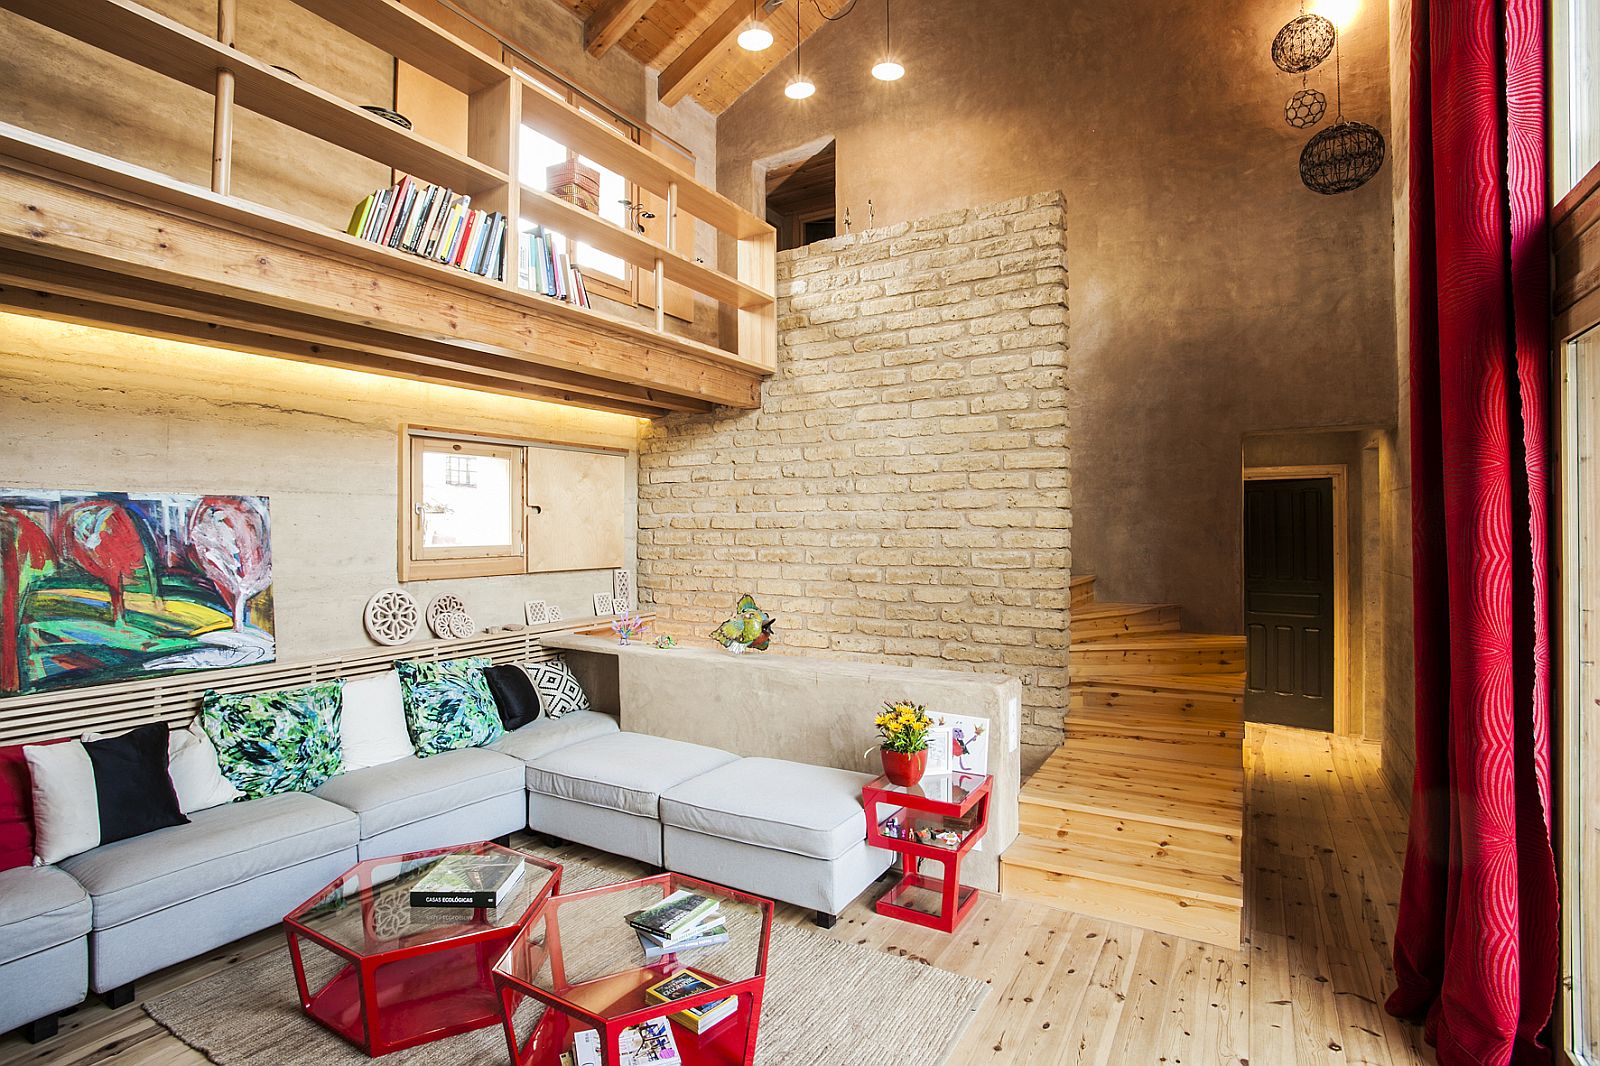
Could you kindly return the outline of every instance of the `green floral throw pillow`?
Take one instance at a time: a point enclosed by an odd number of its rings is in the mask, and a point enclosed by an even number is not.
[[[493,696],[482,671],[493,662],[484,656],[441,661],[400,661],[395,664],[403,689],[407,723],[416,754],[425,757],[454,749],[488,744],[502,736],[503,728]]]
[[[210,690],[204,693],[200,723],[216,747],[222,774],[250,799],[292,791],[311,791],[342,770],[340,735],[343,683],[341,679],[304,687],[249,694],[223,694]]]

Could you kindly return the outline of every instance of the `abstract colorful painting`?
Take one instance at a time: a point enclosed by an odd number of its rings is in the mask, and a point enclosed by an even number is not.
[[[244,666],[275,659],[269,507],[267,497],[0,489],[0,697],[146,677],[161,673]]]

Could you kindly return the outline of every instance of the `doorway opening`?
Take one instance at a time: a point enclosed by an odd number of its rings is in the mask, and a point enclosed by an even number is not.
[[[836,142],[829,140],[826,144],[797,158],[770,164],[766,172],[766,218],[777,230],[779,251],[800,247],[836,236]]]
[[[1244,621],[1247,646],[1244,708],[1246,720],[1334,732],[1347,732],[1343,669],[1347,661],[1347,590],[1346,470],[1344,466],[1246,469],[1244,492]]]

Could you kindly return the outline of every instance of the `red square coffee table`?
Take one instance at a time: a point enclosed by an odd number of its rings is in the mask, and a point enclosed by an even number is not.
[[[509,1051],[514,1066],[555,1066],[579,1029],[599,1031],[604,1064],[614,1066],[628,1049],[621,1043],[631,1026],[735,995],[740,1000],[734,1014],[699,1036],[674,1020],[670,1023],[683,1066],[748,1066],[753,1062],[763,994],[774,904],[769,900],[672,873],[553,897],[519,932],[494,969]],[[730,936],[726,943],[667,954],[649,963],[627,917],[682,889],[716,898]],[[644,990],[665,978],[687,968],[719,984],[719,988],[664,1004],[649,1001]],[[542,1016],[525,1038],[517,1033],[516,1009],[529,996],[545,1006]]]
[[[977,901],[978,890],[959,884],[959,862],[985,836],[992,776],[957,772],[927,776],[918,786],[904,787],[880,777],[863,786],[868,845],[901,854],[903,871],[897,883],[874,904],[878,913],[944,932],[952,932],[963,922]],[[922,859],[941,863],[943,877],[925,876],[919,871]],[[938,908],[909,906],[912,901],[937,901]],[[943,843],[920,839],[936,833],[947,834]],[[881,814],[878,806],[897,808],[899,813]]]
[[[499,1023],[500,1017],[490,969],[514,936],[560,886],[561,866],[487,842],[363,861],[284,918],[301,1005],[312,1018],[374,1057]],[[497,909],[410,906],[409,888],[438,860],[452,854],[486,854],[500,852],[521,858],[526,868],[505,905]],[[309,941],[334,954],[332,973],[313,992],[307,975],[301,940]]]

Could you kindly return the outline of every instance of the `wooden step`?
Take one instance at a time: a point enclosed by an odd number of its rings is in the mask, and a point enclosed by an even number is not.
[[[1092,848],[1107,849],[1150,860],[1166,855],[1180,855],[1193,862],[1231,863],[1236,870],[1241,859],[1241,835],[1173,826],[1083,812],[1067,812],[1039,804],[1025,810],[1018,829],[1023,836],[1058,845],[1084,844]]]
[[[1095,579],[1093,575],[1082,575],[1069,577],[1070,608],[1075,613],[1081,608],[1087,607],[1095,602],[1095,593],[1094,589]]]
[[[1237,673],[1242,676],[1246,666],[1244,639],[1240,637],[1179,633],[1147,633],[1100,641],[1072,641],[1069,659],[1069,672],[1074,679],[1091,680],[1104,670],[1167,674]]]
[[[1081,709],[1090,709],[1120,712],[1124,714],[1157,713],[1179,709],[1228,711],[1235,715],[1242,715],[1241,697],[1229,695],[1197,694],[1179,692],[1133,691],[1093,684],[1079,684],[1070,688],[1068,702],[1069,712]]]
[[[1231,673],[1215,674],[1157,674],[1131,669],[1096,669],[1091,679],[1073,680],[1073,689],[1083,685],[1091,685],[1099,689],[1113,692],[1194,695],[1208,695],[1243,702],[1244,675]]]
[[[1047,871],[1069,868],[1093,879],[1222,904],[1243,907],[1243,890],[1239,867],[1225,858],[1163,853],[1148,857],[1137,856],[1123,849],[1081,842],[1071,846],[1020,835],[1004,855],[1011,866],[1028,866]]]
[[[1002,863],[1002,891],[1005,896],[1160,931],[1229,949],[1239,948],[1243,904],[1209,897],[1223,893],[1189,889],[1156,888],[1130,882],[1137,879],[1137,871],[1129,873],[1125,867],[1098,865],[1092,862],[1062,868],[1057,865],[1063,860],[1050,850],[1041,850],[1021,838],[1008,850]]]
[[[1175,631],[1180,628],[1180,613],[1177,605],[1105,603],[1095,602],[1084,607],[1073,605],[1070,622],[1071,639],[1075,643],[1081,641],[1115,639],[1123,635]]]

